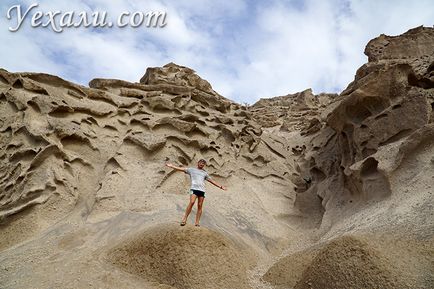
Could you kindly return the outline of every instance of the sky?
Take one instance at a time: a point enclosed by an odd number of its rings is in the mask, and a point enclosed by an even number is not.
[[[58,0],[22,1],[0,0],[0,67],[12,72],[28,71],[49,73],[86,86],[92,78],[113,78],[136,82],[143,76],[147,67],[163,66],[171,61],[195,70],[199,76],[209,81],[215,90],[222,95],[240,103],[253,103],[262,98],[284,95],[312,88],[315,94],[323,92],[341,92],[353,80],[356,70],[368,60],[363,52],[367,42],[383,33],[387,35],[398,35],[420,25],[434,27],[434,1],[334,0],[286,0],[236,0],[226,1],[204,0],[149,0],[143,1],[121,0]],[[48,27],[31,27],[31,15],[36,11],[47,12],[62,11],[86,12],[105,11],[114,22],[122,12],[139,12],[159,11],[166,12],[166,25],[162,27],[145,27],[66,28],[59,34]],[[11,7],[20,3],[23,13],[33,2],[39,5],[29,13],[18,31],[12,32],[7,28],[16,26],[17,16],[7,19],[7,11]],[[50,18],[42,18],[45,23]]]

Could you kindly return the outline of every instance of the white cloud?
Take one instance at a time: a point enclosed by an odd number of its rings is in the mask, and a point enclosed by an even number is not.
[[[92,0],[70,1],[55,1],[41,0],[38,7],[43,10],[82,11],[103,10],[115,16],[124,11],[141,11],[158,10],[167,12],[168,26],[159,29],[139,28],[108,29],[103,33],[85,29],[68,30],[59,34],[47,29],[24,27],[14,34],[6,30],[11,24],[5,17],[6,9],[17,2],[8,1],[1,3],[0,34],[0,66],[12,71],[38,71],[50,73],[84,84],[96,77],[119,78],[137,82],[148,66],[160,66],[171,61],[191,67],[201,76],[209,81],[218,92],[237,101],[252,103],[260,98],[296,92],[311,87],[317,92],[342,90],[353,79],[356,69],[366,61],[363,51],[367,42],[382,33],[396,35],[420,25],[431,26],[434,18],[434,4],[430,1],[374,1],[351,0],[345,1],[332,0],[326,1],[249,1],[245,0],[223,1],[199,0],[170,1],[164,0],[136,1],[120,0],[114,1]],[[25,0],[27,6],[35,1]]]

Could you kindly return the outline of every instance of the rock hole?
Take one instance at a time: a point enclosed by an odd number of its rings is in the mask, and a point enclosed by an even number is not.
[[[412,130],[410,129],[405,129],[393,135],[383,142],[382,142],[378,145],[386,145],[397,141],[407,136],[412,133]]]
[[[31,100],[27,102],[28,106],[35,110],[36,112],[41,113],[41,111],[39,107],[36,102],[35,102],[32,100]]]
[[[9,160],[12,162],[16,163],[22,161],[30,162],[30,161],[34,159],[37,154],[34,150],[30,149],[27,149],[27,150],[15,152],[10,158]]]
[[[23,88],[23,84],[22,80],[18,78],[19,79],[16,79],[12,86],[13,86],[13,87],[18,89]]]
[[[429,89],[434,88],[434,81],[424,77],[423,78],[419,78],[413,73],[412,73],[408,75],[408,83],[413,86],[419,87],[425,89]]]
[[[183,156],[179,156],[178,158],[178,162],[184,165],[185,166],[189,165],[188,164],[188,160],[186,160]]]
[[[427,70],[428,73],[434,71],[434,62],[430,64]]]
[[[378,162],[377,160],[371,157],[372,158],[368,158],[363,164],[363,166],[360,172],[361,177],[365,177],[377,174],[378,170],[377,171]]]
[[[49,111],[49,116],[55,117],[58,118],[64,118],[68,116],[68,113],[71,113],[75,111],[71,108],[66,106],[59,106],[55,108],[50,112]]]
[[[362,106],[349,106],[347,109],[347,113],[349,117],[353,122],[358,123],[359,123],[368,117],[372,115],[371,114],[369,110]]]
[[[384,114],[377,115],[375,118],[375,120],[378,120],[384,118],[388,116],[386,113],[382,113]]]
[[[7,102],[9,106],[12,110],[14,113],[19,111],[19,109],[15,103],[10,101]]]
[[[311,169],[310,172],[312,176],[313,181],[316,182],[320,182],[326,178],[326,176],[321,170],[316,167],[315,167]]]

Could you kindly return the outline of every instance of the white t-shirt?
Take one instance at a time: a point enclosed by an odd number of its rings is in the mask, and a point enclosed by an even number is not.
[[[205,186],[204,181],[210,179],[210,177],[206,171],[201,169],[195,168],[187,168],[185,171],[186,174],[190,175],[191,181],[191,189],[195,190],[199,190],[205,192]]]

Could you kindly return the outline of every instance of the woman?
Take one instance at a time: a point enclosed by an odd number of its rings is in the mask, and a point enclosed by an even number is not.
[[[185,214],[182,220],[180,225],[182,226],[186,225],[187,219],[195,202],[198,198],[198,204],[196,218],[195,222],[195,226],[200,226],[199,222],[201,217],[203,204],[205,196],[205,186],[204,181],[206,180],[222,190],[227,190],[224,186],[220,185],[211,179],[207,172],[203,169],[207,162],[203,159],[200,159],[197,164],[197,168],[189,168],[177,167],[171,164],[166,164],[166,166],[185,173],[189,175],[191,180],[190,195],[190,201],[186,209]]]

